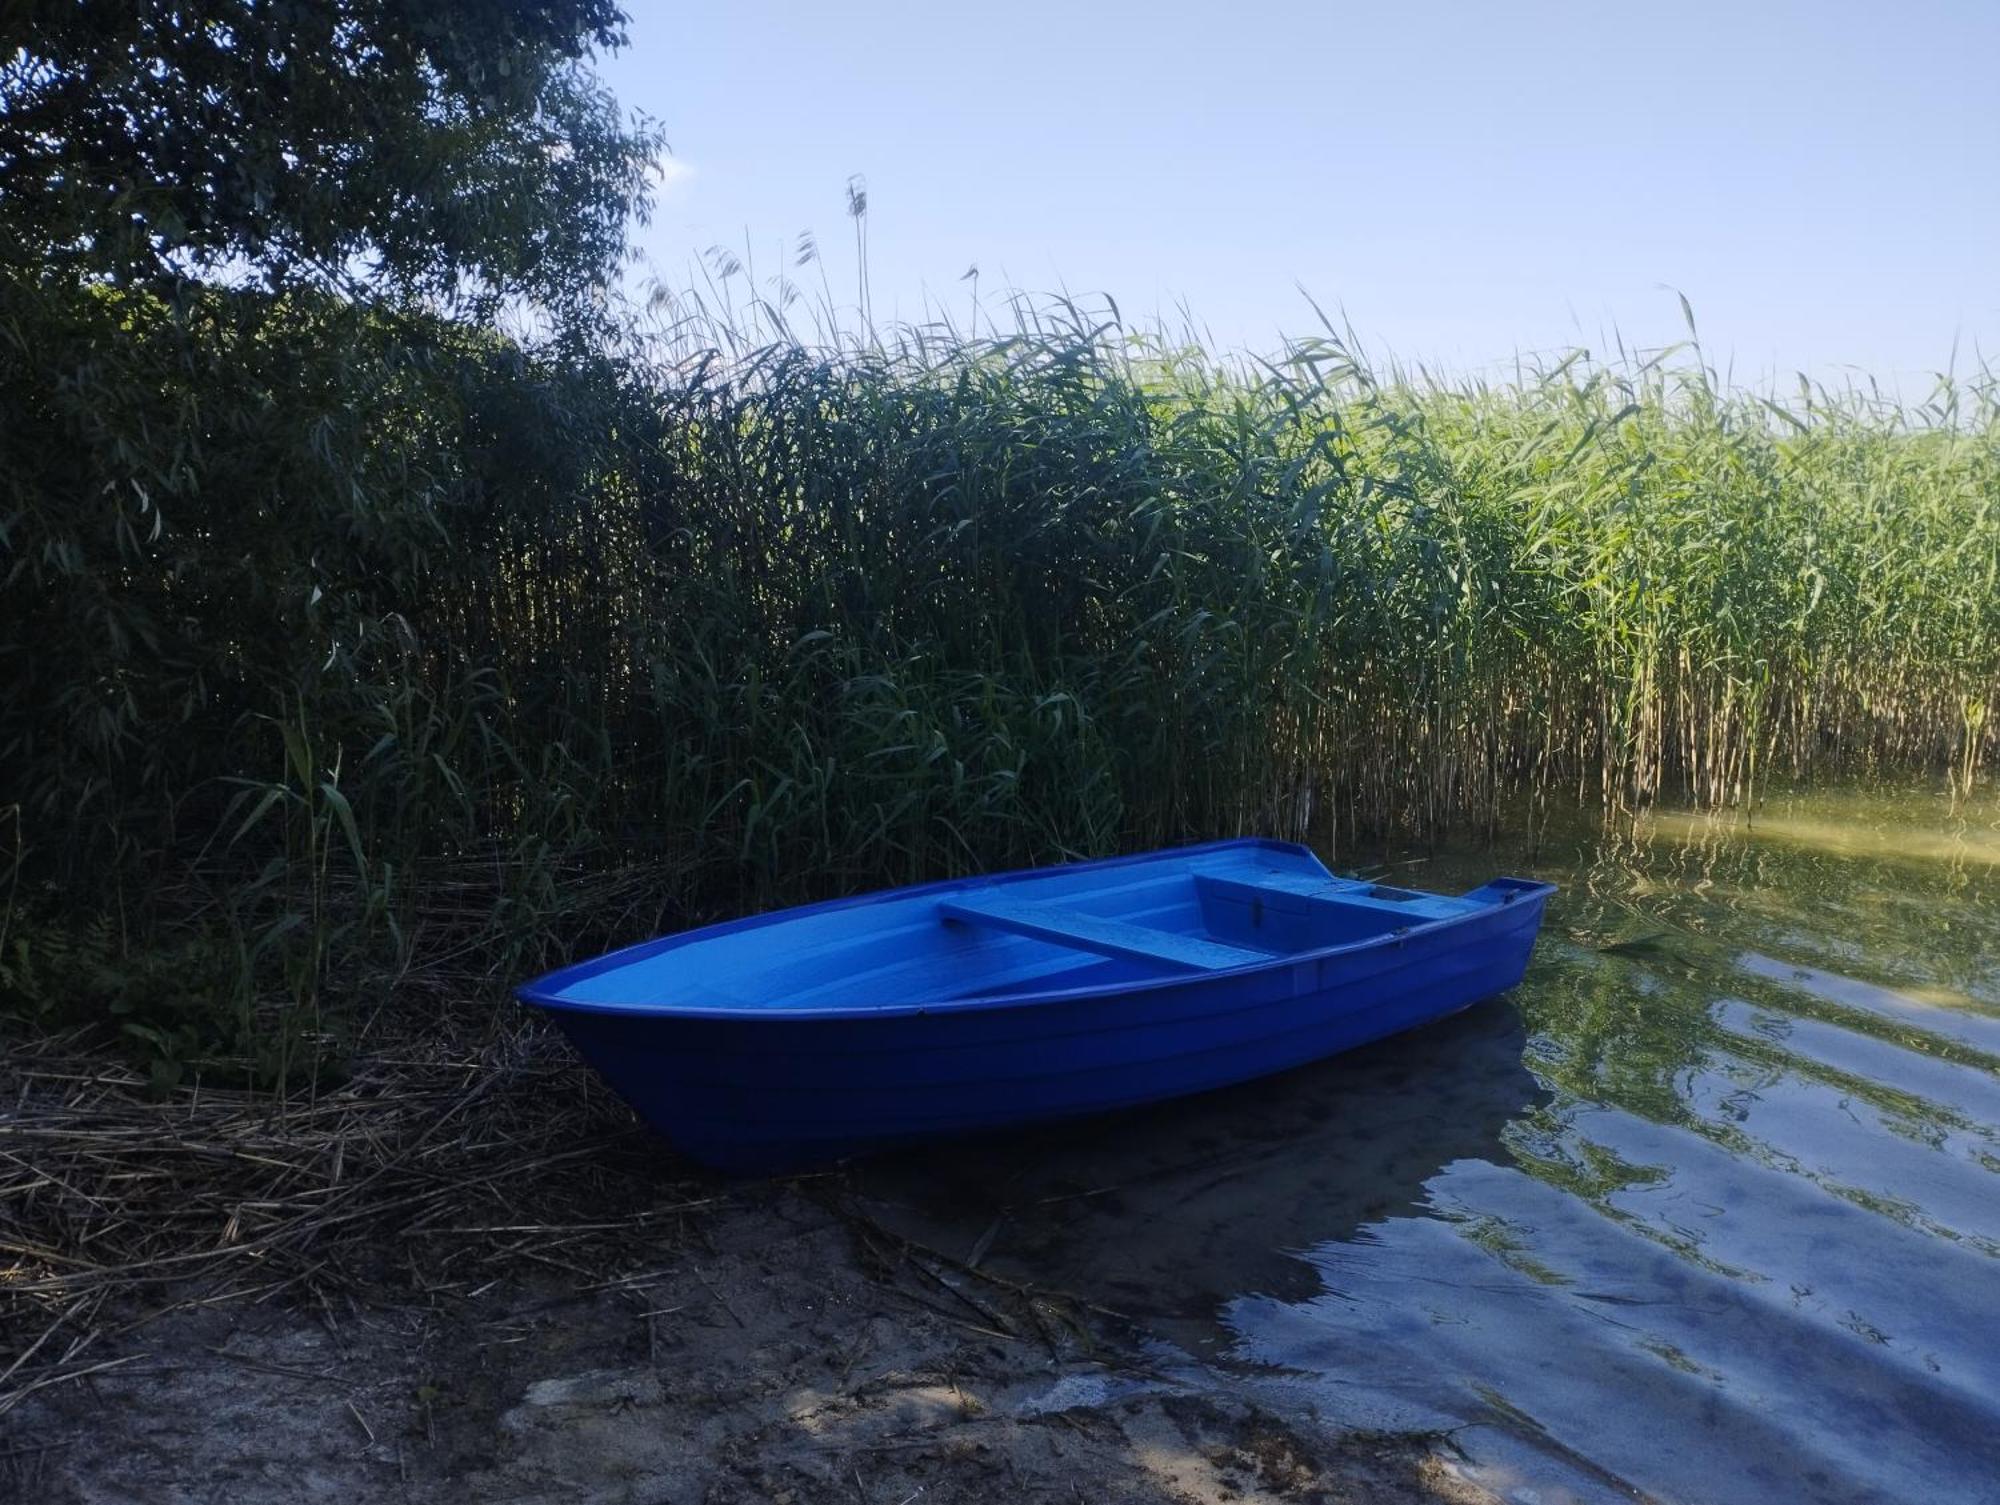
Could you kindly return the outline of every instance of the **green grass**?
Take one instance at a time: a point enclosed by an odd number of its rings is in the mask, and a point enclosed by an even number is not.
[[[816,345],[791,337],[773,308],[679,321],[614,357],[564,361],[415,317],[212,296],[173,310],[110,294],[12,285],[0,315],[0,387],[16,420],[0,438],[0,654],[13,688],[0,711],[0,841],[12,843],[0,991],[56,1016],[119,998],[163,1058],[260,1049],[268,1073],[323,1050],[361,980],[502,976],[694,914],[1247,830],[1343,849],[1378,833],[1489,823],[1508,802],[1746,802],[1766,780],[1924,773],[1969,790],[1992,748],[2000,653],[2000,385],[1982,372],[1907,410],[1863,390],[1754,394],[1721,385],[1692,346],[1649,361],[1572,359],[1490,384],[1372,371],[1329,335],[1262,362],[1228,361],[1064,304],[1020,305],[1012,332],[975,337],[940,326]],[[131,1004],[133,969],[191,944],[234,981],[214,1016]]]

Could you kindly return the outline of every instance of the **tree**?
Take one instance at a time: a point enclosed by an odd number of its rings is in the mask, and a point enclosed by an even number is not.
[[[273,291],[313,287],[421,298],[456,315],[487,318],[507,299],[522,299],[567,325],[588,312],[617,269],[629,220],[646,212],[650,166],[660,141],[648,123],[627,121],[587,67],[592,52],[622,46],[626,18],[614,0],[28,0],[0,21],[0,258],[31,274],[54,270],[155,289],[191,278],[263,285]]]

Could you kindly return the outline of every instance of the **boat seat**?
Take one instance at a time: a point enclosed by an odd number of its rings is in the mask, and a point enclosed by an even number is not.
[[[1253,882],[1198,872],[1193,879],[1200,894],[1227,903],[1262,905],[1276,911],[1307,915],[1328,904],[1392,915],[1416,925],[1485,907],[1478,901],[1390,887],[1363,880],[1333,878],[1307,874],[1265,874]]]
[[[970,894],[938,903],[940,918],[1060,944],[1111,958],[1149,962],[1182,971],[1203,972],[1271,961],[1271,953],[1225,944],[1207,938],[1163,930],[1044,903],[1011,899],[1001,894]]]
[[[1257,900],[1295,909],[1305,909],[1315,902],[1326,900],[1347,900],[1371,887],[1363,880],[1337,878],[1320,874],[1267,872],[1250,882],[1237,877],[1205,873],[1193,874],[1197,891],[1205,895],[1240,902]]]

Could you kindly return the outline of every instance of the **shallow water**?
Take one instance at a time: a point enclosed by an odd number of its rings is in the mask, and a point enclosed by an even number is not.
[[[1345,1425],[1449,1428],[1482,1482],[1519,1501],[1643,1497],[1692,1501],[2000,1500],[2000,806],[1954,810],[1927,795],[1818,795],[1769,801],[1751,822],[1665,813],[1621,834],[1592,823],[1470,851],[1390,855],[1393,882],[1457,892],[1501,871],[1562,884],[1523,986],[1453,1020],[1272,1081],[1112,1119],[889,1158],[857,1173],[881,1212],[939,1247],[1076,1292],[1144,1322],[1272,1401]]]

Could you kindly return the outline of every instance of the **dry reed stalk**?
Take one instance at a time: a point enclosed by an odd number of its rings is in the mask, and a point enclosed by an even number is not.
[[[97,1357],[104,1339],[186,1306],[287,1295],[320,1300],[331,1290],[416,1279],[426,1290],[469,1289],[560,1247],[569,1267],[624,1267],[637,1240],[655,1255],[684,1215],[714,1200],[707,1187],[657,1143],[540,1025],[523,1019],[497,1031],[463,1024],[428,1035],[373,1039],[352,1077],[331,1089],[291,1096],[194,1084],[165,1096],[88,1034],[10,1040],[0,1076],[0,1416],[37,1391],[127,1362]]]

